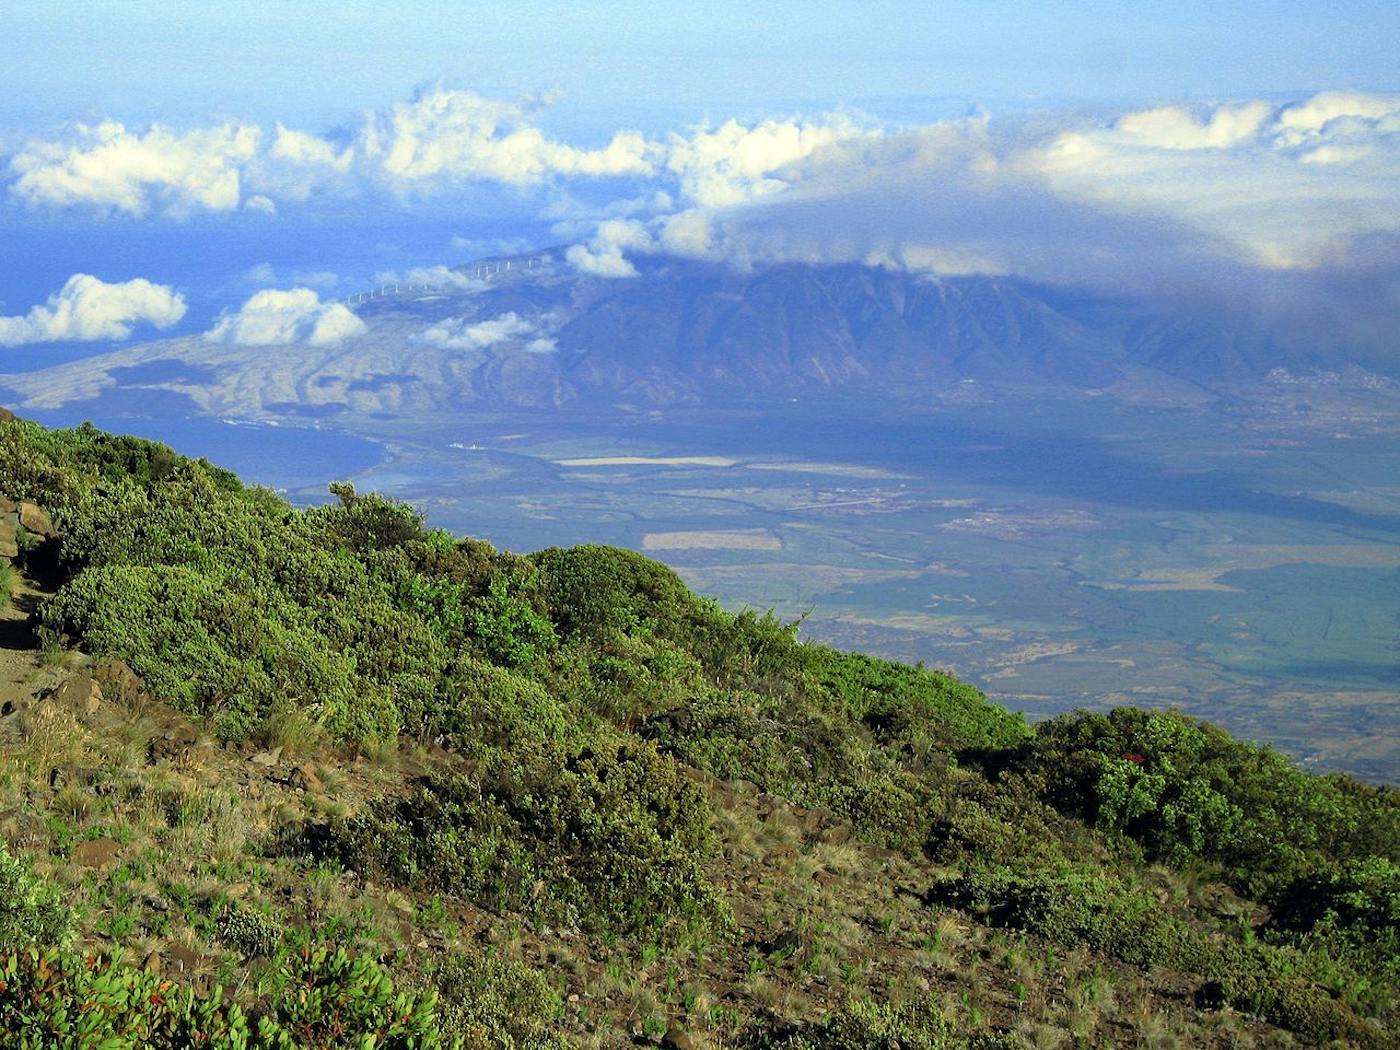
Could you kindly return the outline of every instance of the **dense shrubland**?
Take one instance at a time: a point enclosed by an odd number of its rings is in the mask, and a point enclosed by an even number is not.
[[[691,593],[671,570],[631,552],[593,545],[520,556],[428,528],[411,508],[338,484],[333,502],[303,511],[204,462],[87,427],[55,432],[20,422],[0,424],[0,494],[37,501],[52,511],[63,538],[27,552],[27,568],[55,586],[38,612],[48,641],[126,660],[153,692],[231,742],[281,740],[289,727],[343,755],[381,756],[403,746],[445,750],[450,761],[352,811],[284,829],[270,848],[429,896],[441,895],[602,937],[666,946],[688,936],[737,937],[731,905],[710,876],[722,865],[707,782],[749,781],[766,793],[848,823],[857,840],[942,867],[925,900],[1066,950],[1081,948],[1132,967],[1193,974],[1197,1007],[1242,1009],[1309,1039],[1376,1043],[1396,1019],[1400,948],[1400,803],[1394,790],[1305,773],[1278,754],[1176,714],[1134,710],[1066,715],[1034,729],[950,676],[804,642],[771,615],[729,612]],[[22,888],[9,912],[0,902],[0,952],[15,950],[7,984],[83,996],[93,980],[132,1001],[147,993],[143,979],[18,947],[59,945],[64,921],[27,872],[0,853],[0,884]],[[863,1003],[823,1021],[754,1031],[754,1047],[981,1046],[930,1003]],[[486,1035],[505,1015],[475,1013],[471,1002],[398,1001],[369,961],[289,952],[278,934],[289,987],[327,969],[328,988],[369,988],[355,1025],[372,1025],[389,1003],[406,1040],[433,1008]],[[138,1023],[163,1032],[196,1023],[242,1032],[260,1047],[320,1021],[268,1015],[253,1024],[222,1004],[175,997]],[[1226,885],[1247,904],[1226,919],[1199,906],[1189,887]],[[460,981],[461,962],[433,978],[439,989]],[[0,1031],[20,1007],[6,991]]]

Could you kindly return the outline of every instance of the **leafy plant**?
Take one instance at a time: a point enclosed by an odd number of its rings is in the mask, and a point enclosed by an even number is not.
[[[63,943],[71,932],[71,918],[54,887],[32,874],[20,860],[11,855],[0,841],[0,955],[8,954],[34,944],[45,946]]]

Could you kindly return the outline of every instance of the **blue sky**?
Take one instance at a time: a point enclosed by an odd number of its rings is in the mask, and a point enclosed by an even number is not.
[[[1003,274],[1131,294],[1210,291],[1306,303],[1313,314],[1342,316],[1366,302],[1370,329],[1384,333],[1400,306],[1400,4],[1394,3],[710,3],[183,3],[8,3],[0,20],[0,346],[11,369],[156,333],[208,331],[262,291],[311,307],[365,286],[498,252],[565,244],[571,266],[597,276],[626,280],[640,255],[666,253],[748,267],[778,261],[857,262],[940,275]]]
[[[6,5],[0,54],[5,90],[4,122],[12,127],[101,113],[129,120],[188,119],[217,112],[314,124],[335,122],[426,81],[446,78],[492,97],[515,97],[554,88],[583,110],[595,107],[650,120],[656,110],[692,117],[714,106],[734,110],[948,98],[991,104],[1117,104],[1299,92],[1325,87],[1383,91],[1399,88],[1400,5],[1393,2],[995,2],[837,2],[573,3],[506,0],[491,3],[231,2],[204,4],[134,0],[58,4],[20,0]]]

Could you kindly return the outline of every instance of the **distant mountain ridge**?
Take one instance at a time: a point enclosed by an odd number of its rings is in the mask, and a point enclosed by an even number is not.
[[[1149,304],[1105,301],[997,277],[934,278],[874,267],[787,264],[740,272],[727,266],[663,258],[640,259],[635,278],[607,279],[573,272],[556,251],[460,266],[460,280],[447,286],[406,283],[343,299],[367,324],[367,333],[330,346],[243,346],[215,343],[198,336],[158,341],[23,375],[0,376],[7,398],[27,408],[50,408],[78,402],[160,396],[189,399],[191,410],[213,414],[451,413],[465,405],[542,408],[658,407],[749,399],[878,394],[899,399],[926,399],[966,381],[1198,399],[1214,385],[1257,380],[1276,367],[1305,369],[1333,362],[1285,351],[1267,332],[1235,318],[1173,315]]]

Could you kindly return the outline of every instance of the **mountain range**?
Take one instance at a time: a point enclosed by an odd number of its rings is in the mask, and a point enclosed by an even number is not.
[[[167,403],[189,412],[248,417],[359,414],[451,415],[466,405],[539,408],[650,408],[740,400],[872,395],[919,402],[971,383],[1103,393],[1134,399],[1201,401],[1232,385],[1257,381],[1273,368],[1314,369],[1338,366],[1335,349],[1299,349],[1241,314],[1090,295],[999,277],[931,277],[876,267],[787,264],[743,272],[722,265],[655,257],[639,261],[637,275],[620,279],[579,274],[553,251],[440,270],[438,284],[393,284],[341,301],[364,323],[360,333],[327,345],[242,345],[194,335],[151,342],[20,375],[0,375],[0,392],[12,403],[37,410],[93,401],[104,409]]]

